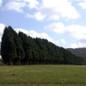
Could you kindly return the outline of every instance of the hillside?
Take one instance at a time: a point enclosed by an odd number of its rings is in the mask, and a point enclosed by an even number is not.
[[[45,39],[37,38],[33,38],[29,36],[28,36],[22,32],[19,32],[18,34],[11,28],[13,27],[8,26],[10,27],[6,27],[3,34],[2,41],[1,46],[2,44],[1,49],[3,61],[6,64],[13,65],[24,64],[22,65],[27,64],[82,64],[82,59],[79,57],[72,54],[72,53],[65,49],[61,47],[57,46],[54,44]]]
[[[83,58],[84,64],[86,64],[86,48],[75,48],[77,49],[68,48],[69,51],[73,54],[77,56],[79,56]]]

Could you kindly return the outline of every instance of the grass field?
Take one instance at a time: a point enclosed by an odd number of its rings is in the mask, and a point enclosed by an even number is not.
[[[80,65],[82,66],[76,65],[31,65],[27,66],[28,65],[24,66],[0,66],[0,86],[86,86],[86,66]]]

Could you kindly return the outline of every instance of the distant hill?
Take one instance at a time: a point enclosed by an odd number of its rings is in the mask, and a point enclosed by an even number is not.
[[[86,63],[86,48],[77,48],[73,49],[71,48],[66,49],[68,50],[73,54],[77,56],[79,56],[83,58],[83,61],[85,65]]]

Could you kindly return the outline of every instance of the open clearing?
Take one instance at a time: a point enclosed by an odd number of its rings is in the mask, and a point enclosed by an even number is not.
[[[27,65],[23,66],[0,66],[0,86],[86,86],[86,66],[84,65]]]

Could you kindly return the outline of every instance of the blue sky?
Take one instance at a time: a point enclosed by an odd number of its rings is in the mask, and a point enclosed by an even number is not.
[[[21,31],[27,34],[27,35],[35,38],[36,37],[44,38],[56,44],[56,45],[61,46],[65,48],[71,48],[86,47],[86,0],[0,0],[0,42],[3,32],[5,26],[12,26],[15,30],[17,32]]]

